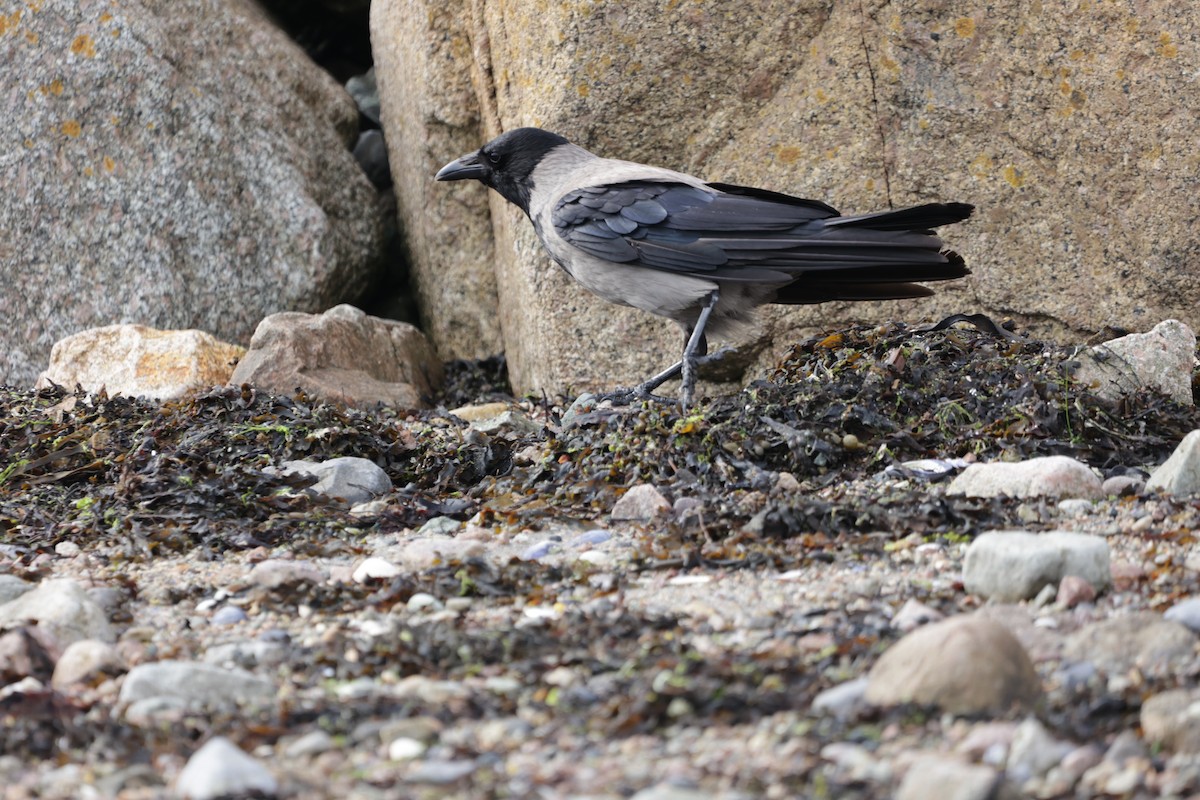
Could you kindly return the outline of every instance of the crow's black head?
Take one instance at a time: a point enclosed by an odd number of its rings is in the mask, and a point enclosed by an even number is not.
[[[554,148],[568,143],[566,139],[556,134],[536,128],[526,127],[506,132],[485,145],[476,152],[465,155],[443,167],[434,178],[439,181],[476,179],[495,190],[506,199],[519,207],[528,215],[530,196],[533,188],[532,173],[546,154]]]

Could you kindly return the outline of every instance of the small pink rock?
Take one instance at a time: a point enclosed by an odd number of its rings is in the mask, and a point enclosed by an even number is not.
[[[657,489],[649,484],[639,484],[629,489],[614,505],[611,515],[612,520],[648,521],[659,515],[670,511],[671,506]]]
[[[1096,590],[1086,579],[1075,575],[1066,575],[1060,581],[1056,600],[1059,605],[1067,608],[1071,608],[1081,603],[1092,602],[1096,596]]]
[[[945,615],[938,610],[910,598],[905,603],[897,612],[891,621],[891,626],[896,629],[907,633],[922,625],[944,619]]]
[[[1121,590],[1127,590],[1132,588],[1146,577],[1146,570],[1139,564],[1123,561],[1117,561],[1111,565],[1111,572],[1114,588]]]

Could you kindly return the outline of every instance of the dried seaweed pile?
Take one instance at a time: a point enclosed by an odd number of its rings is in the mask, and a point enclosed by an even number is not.
[[[314,503],[301,489],[312,480],[275,474],[270,469],[284,460],[355,455],[390,463],[399,462],[416,444],[393,414],[372,414],[228,387],[165,406],[131,398],[66,394],[59,388],[38,393],[4,390],[0,397],[0,539],[9,544],[44,548],[64,539],[122,541],[135,553],[150,554],[162,546],[177,550],[201,546],[246,547],[274,543],[301,530],[346,524],[344,512],[338,506]]]
[[[1041,342],[1004,338],[971,329],[924,332],[895,324],[852,329],[799,343],[768,379],[683,414],[670,405],[586,412],[562,426],[557,406],[526,406],[547,424],[543,431],[479,433],[442,411],[405,415],[384,408],[367,412],[229,387],[163,406],[125,398],[6,390],[0,396],[0,534],[8,543],[42,548],[64,538],[117,537],[144,554],[158,547],[248,546],[354,528],[343,508],[305,495],[303,479],[272,474],[270,468],[287,459],[356,455],[385,468],[401,495],[378,522],[384,530],[416,525],[437,514],[465,519],[481,510],[497,519],[533,523],[545,515],[589,517],[607,510],[624,487],[647,480],[671,498],[698,497],[708,506],[709,518],[739,525],[747,516],[734,503],[738,492],[770,489],[779,471],[791,472],[809,490],[871,476],[893,462],[930,456],[1016,459],[1066,453],[1109,472],[1162,462],[1185,433],[1200,426],[1200,413],[1146,390],[1115,404],[1099,399],[1068,377],[1069,350]],[[779,512],[791,520],[781,531],[834,533],[871,528],[870,514],[815,501],[807,491]],[[451,402],[463,402],[472,391],[492,400],[503,387],[498,364],[458,369]],[[911,508],[913,515],[959,525],[970,508]]]
[[[613,469],[630,468],[626,478],[672,479],[672,474],[697,477],[709,486],[754,486],[759,470],[785,470],[823,484],[862,476],[892,462],[933,456],[947,458],[974,454],[981,458],[1013,460],[1064,453],[1104,470],[1159,463],[1200,420],[1200,413],[1147,390],[1116,404],[1101,399],[1069,378],[1071,351],[1039,341],[1010,340],[971,330],[923,332],[896,325],[858,328],[798,344],[767,381],[757,382],[741,394],[719,398],[687,418],[657,409],[630,416],[607,416],[606,448],[614,453]],[[571,447],[587,446],[577,437],[566,439]]]

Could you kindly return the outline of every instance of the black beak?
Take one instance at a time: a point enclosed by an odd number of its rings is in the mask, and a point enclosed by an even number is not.
[[[473,179],[482,180],[486,174],[486,170],[479,160],[478,152],[465,155],[447,164],[436,173],[435,180],[440,181],[451,181]]]

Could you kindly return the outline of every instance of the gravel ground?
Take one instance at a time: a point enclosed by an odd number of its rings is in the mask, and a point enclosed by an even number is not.
[[[1200,668],[1200,590],[1200,501],[1147,493],[1141,481],[1199,421],[1195,409],[1150,396],[1105,405],[1057,376],[1062,352],[1041,343],[1016,346],[979,334],[859,329],[802,346],[774,380],[691,411],[586,409],[569,425],[566,404],[506,400],[504,409],[445,411],[464,400],[504,400],[494,387],[466,380],[434,413],[359,412],[230,389],[170,405],[56,392],[6,392],[0,434],[6,457],[0,489],[0,776],[6,797],[702,798],[781,797],[1186,797],[1200,792],[1200,746],[1186,713]],[[1107,576],[1060,575],[1016,602],[988,598],[1006,587],[1004,573],[981,595],[972,571],[987,531],[1075,532],[1106,545]],[[1118,491],[1087,496],[976,497],[954,494],[947,478],[970,462],[1019,461],[1064,453],[1092,466],[1096,479],[1129,478]],[[387,476],[388,491],[345,503],[366,472],[340,490],[313,491],[314,478],[273,469],[292,459],[327,462],[349,455]],[[968,637],[1003,635],[967,648],[945,637],[910,664],[901,688],[885,686],[883,654],[948,622],[965,624]],[[962,358],[1000,361],[958,397],[938,377],[962,383]],[[952,458],[938,477],[887,468],[906,458]],[[919,367],[927,402],[901,388]],[[994,666],[1011,661],[1023,679],[997,677]]]

